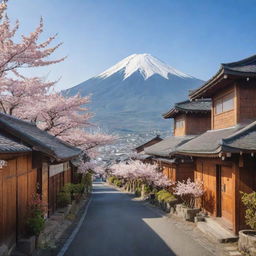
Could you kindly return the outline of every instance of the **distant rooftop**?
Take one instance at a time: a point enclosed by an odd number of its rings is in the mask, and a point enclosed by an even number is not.
[[[155,144],[149,147],[145,148],[145,150],[144,150],[146,154],[164,157],[169,157],[173,152],[174,154],[178,146],[180,146],[195,137],[196,136],[170,136]]]
[[[175,117],[178,113],[210,113],[212,104],[211,99],[197,99],[199,100],[190,101],[188,100],[180,102],[175,104],[173,108],[168,111],[167,113],[163,114],[163,117],[166,119]]]

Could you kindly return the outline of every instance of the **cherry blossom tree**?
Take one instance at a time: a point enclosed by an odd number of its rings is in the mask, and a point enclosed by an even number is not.
[[[0,20],[3,18],[3,14],[7,7],[7,0],[4,0],[0,2]]]
[[[190,178],[189,178],[185,181],[180,182],[179,180],[174,188],[174,194],[178,195],[183,201],[186,206],[190,208],[194,208],[195,206],[195,200],[198,198],[202,197],[204,193],[203,182],[199,181],[192,182]]]
[[[0,109],[5,113],[10,114],[14,114],[14,111],[19,112],[20,107],[28,106],[29,102],[38,102],[39,96],[46,94],[56,81],[52,82],[48,82],[44,78],[36,77],[25,77],[19,73],[23,68],[30,68],[46,66],[58,63],[64,60],[65,57],[58,59],[50,59],[51,55],[61,46],[61,42],[52,47],[49,46],[56,38],[57,35],[50,37],[44,42],[39,42],[39,39],[43,31],[44,26],[42,18],[40,21],[40,25],[33,32],[28,35],[22,35],[20,40],[18,40],[17,32],[19,29],[19,22],[17,21],[15,26],[11,27],[9,19],[6,17],[1,19],[0,20]],[[7,6],[7,0],[0,2],[0,16],[3,16],[3,13]]]
[[[40,128],[69,143],[82,149],[84,153],[93,156],[96,148],[107,144],[113,141],[114,137],[110,135],[98,133],[89,133],[87,128],[93,125],[88,121],[93,115],[86,106],[90,101],[90,96],[83,97],[77,95],[67,98],[60,93],[55,92],[54,87],[57,81],[47,81],[42,77],[27,77],[21,74],[24,68],[32,68],[52,65],[63,61],[65,57],[58,59],[52,59],[51,56],[62,44],[58,43],[54,46],[50,46],[55,40],[57,35],[50,37],[44,42],[39,41],[44,28],[43,19],[40,20],[40,24],[33,32],[28,35],[22,35],[19,41],[17,34],[19,27],[18,20],[13,28],[10,24],[10,20],[6,17],[2,16],[7,7],[7,0],[0,0],[0,110],[7,114],[14,115],[25,120],[33,122]],[[88,162],[89,158],[82,158],[81,165],[81,169],[85,170],[86,165],[91,165]]]
[[[112,173],[112,175],[122,178],[128,181],[129,182],[141,181],[146,184],[155,186],[160,187],[167,187],[172,185],[172,183],[163,173],[158,171],[158,166],[155,164],[144,163],[140,161],[136,160],[131,160],[126,163],[122,162],[115,164],[111,167]]]

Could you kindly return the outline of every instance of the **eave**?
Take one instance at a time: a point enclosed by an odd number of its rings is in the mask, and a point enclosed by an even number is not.
[[[223,86],[227,85],[232,80],[246,77],[256,77],[256,73],[252,72],[241,72],[230,70],[226,68],[221,67],[219,71],[209,80],[201,87],[196,90],[192,91],[189,95],[189,99],[194,100],[200,98],[206,98],[211,97],[213,91],[218,89],[214,88],[216,85],[222,83]]]
[[[206,110],[194,109],[192,110],[176,107],[172,109],[168,112],[162,115],[164,119],[175,118],[177,115],[182,114],[210,114],[210,110]]]

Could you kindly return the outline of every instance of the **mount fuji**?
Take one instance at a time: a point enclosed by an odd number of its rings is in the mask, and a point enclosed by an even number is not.
[[[170,123],[162,119],[161,114],[168,110],[174,103],[182,100],[187,99],[188,91],[197,87],[203,83],[203,81],[175,69],[149,54],[133,54],[122,60],[110,68],[98,75],[62,92],[65,96],[71,96],[79,93],[83,96],[91,94],[93,99],[89,107],[95,114],[94,121],[102,127],[119,132],[137,132],[170,129]]]

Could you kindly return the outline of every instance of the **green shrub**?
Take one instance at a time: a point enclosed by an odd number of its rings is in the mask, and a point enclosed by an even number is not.
[[[115,179],[114,181],[114,185],[120,187],[122,186],[122,181],[118,179]]]
[[[114,176],[110,176],[112,177],[108,177],[108,181],[110,184],[114,184],[114,183],[116,179],[116,177]]]
[[[41,199],[39,194],[35,194],[31,196],[33,197],[29,203],[28,212],[28,217],[26,222],[26,226],[27,234],[30,235],[34,235],[39,236],[44,227],[44,222],[45,222],[44,218],[44,214],[45,214],[47,210],[47,206],[45,205]]]
[[[61,207],[66,207],[67,205],[71,203],[71,193],[64,191],[60,191],[57,195],[57,206],[63,208]]]
[[[142,190],[140,186],[137,186],[135,190],[135,195],[139,197],[141,196],[141,192]]]
[[[256,230],[256,192],[248,193],[241,192],[242,196],[241,200],[244,205],[246,209],[245,212],[245,216],[246,224],[250,226],[252,229]]]
[[[85,176],[84,174],[81,180],[81,182],[84,186],[86,193],[89,193],[92,189],[92,174],[88,172],[87,174],[86,172]]]
[[[144,187],[144,193],[147,195],[151,193],[151,189],[150,186],[146,185]]]
[[[85,189],[85,185],[81,183],[76,184],[68,183],[66,184],[65,184],[61,191],[62,192],[66,194],[69,194],[71,196],[71,200],[77,199],[77,198],[83,194]],[[63,197],[65,195],[63,194],[59,196]]]
[[[39,236],[44,227],[45,220],[44,220],[43,216],[39,215],[36,215],[29,217],[27,221],[27,230],[29,235],[32,235]]]
[[[79,184],[72,184],[73,186],[72,185],[72,189],[71,193],[82,194],[83,194],[85,189],[85,185],[81,183],[77,183]]]
[[[158,201],[170,202],[176,199],[174,195],[173,195],[169,192],[166,190],[160,190],[160,191],[156,193],[156,197]]]

